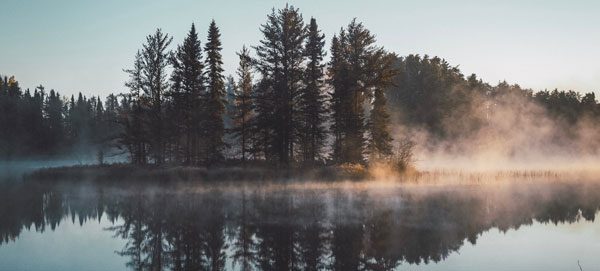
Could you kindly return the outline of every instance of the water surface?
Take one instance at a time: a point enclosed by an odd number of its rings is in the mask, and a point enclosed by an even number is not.
[[[238,184],[228,185],[112,183],[97,184],[68,182],[51,183],[30,181],[0,184],[0,270],[579,270],[578,260],[584,270],[600,270],[600,223],[594,220],[600,207],[600,184],[587,182],[504,183],[481,185],[430,186],[356,183],[330,184]]]

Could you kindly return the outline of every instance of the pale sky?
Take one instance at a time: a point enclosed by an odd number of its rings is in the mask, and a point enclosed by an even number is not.
[[[2,31],[0,38],[0,75],[15,75],[23,88],[32,88],[40,84],[69,96],[80,91],[86,95],[99,95],[103,98],[110,93],[127,92],[124,84],[128,76],[121,70],[132,66],[134,54],[144,43],[146,35],[153,33],[159,27],[174,37],[172,48],[182,42],[193,21],[204,44],[209,23],[213,18],[221,29],[226,76],[234,73],[239,60],[235,54],[244,44],[248,46],[256,45],[261,37],[259,30],[271,8],[282,8],[288,3],[300,9],[307,23],[314,16],[326,36],[328,49],[332,35],[355,17],[376,35],[379,45],[400,55],[417,54],[437,55],[460,67],[465,76],[474,72],[485,81],[495,84],[502,80],[536,90],[557,88],[600,93],[600,1],[396,1],[390,0],[348,1],[277,1],[273,0],[245,1],[129,1],[115,0],[93,1],[44,1],[0,0],[0,24]]]

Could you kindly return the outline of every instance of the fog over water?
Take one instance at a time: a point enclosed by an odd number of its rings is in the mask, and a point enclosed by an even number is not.
[[[576,268],[578,259],[585,269],[592,270],[600,265],[593,251],[597,252],[598,224],[594,222],[600,208],[600,184],[593,181],[542,180],[538,177],[518,176],[519,180],[494,180],[481,183],[442,185],[424,182],[402,183],[387,181],[325,183],[321,182],[205,185],[189,183],[171,184],[113,183],[39,183],[35,181],[2,184],[0,195],[4,203],[0,209],[1,220],[0,225],[0,266],[6,269],[24,264],[24,255],[40,257],[40,266],[29,265],[33,271],[50,266],[60,266],[66,269],[80,268],[83,262],[107,258],[106,264],[121,263],[129,269],[160,267],[164,270],[175,270],[179,267],[214,268],[218,270],[241,270],[244,265],[259,270],[316,269],[353,270],[359,268],[367,270],[462,270],[466,268],[503,270],[526,266],[534,270],[562,270]],[[72,260],[61,265],[52,263],[53,255],[69,254]],[[37,254],[50,241],[61,249],[53,253]],[[81,247],[80,232],[89,242],[86,247]],[[552,254],[552,261],[545,257]]]

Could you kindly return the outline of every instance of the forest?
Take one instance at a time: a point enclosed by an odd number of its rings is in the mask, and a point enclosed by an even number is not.
[[[350,163],[366,165],[378,162],[393,162],[405,167],[412,157],[412,148],[460,153],[472,153],[482,149],[498,149],[501,155],[515,156],[523,152],[594,154],[600,151],[600,107],[593,92],[583,94],[570,90],[535,91],[502,81],[495,85],[484,82],[474,74],[466,75],[442,58],[425,55],[400,56],[377,45],[375,36],[360,22],[353,20],[331,38],[328,46],[315,18],[305,21],[298,8],[287,6],[270,13],[260,28],[262,38],[256,46],[240,46],[239,63],[235,76],[226,76],[223,69],[221,32],[213,19],[203,44],[193,23],[184,41],[175,46],[171,36],[159,29],[147,36],[144,44],[134,56],[132,66],[124,70],[130,77],[125,85],[130,91],[105,97],[80,95],[65,97],[41,85],[32,90],[20,88],[17,78],[2,76],[0,87],[0,160],[51,159],[75,154],[96,157],[101,164],[106,157],[124,156],[133,164],[206,166],[244,165],[283,167],[295,166],[312,167]]]

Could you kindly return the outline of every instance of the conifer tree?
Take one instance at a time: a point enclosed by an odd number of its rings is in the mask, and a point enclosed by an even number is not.
[[[174,119],[177,123],[177,130],[183,138],[184,145],[183,152],[183,159],[186,164],[193,164],[197,163],[199,156],[200,140],[202,136],[201,130],[202,124],[203,93],[205,89],[204,82],[204,66],[202,56],[202,49],[193,23],[191,28],[182,45],[179,46],[172,60],[173,68],[173,72],[171,80],[173,84],[170,94],[173,100],[173,106],[176,111],[174,114]]]
[[[267,22],[260,28],[263,35],[260,45],[255,47],[257,55],[256,66],[262,77],[259,85],[257,97],[263,101],[257,101],[258,110],[269,109],[266,107],[262,108],[258,103],[269,104],[273,106],[271,115],[259,114],[263,124],[272,124],[259,127],[266,134],[271,131],[274,136],[267,136],[266,148],[270,148],[273,150],[265,149],[265,153],[273,154],[277,157],[281,165],[286,166],[293,160],[294,146],[297,140],[298,129],[300,125],[298,116],[299,112],[298,102],[303,72],[304,53],[303,44],[306,36],[306,32],[302,17],[298,10],[292,6],[287,6],[277,12],[273,11],[268,17]]]
[[[370,135],[370,160],[384,160],[389,158],[393,154],[392,145],[393,138],[390,129],[391,121],[388,107],[387,106],[387,98],[384,91],[393,85],[392,79],[398,74],[398,70],[393,68],[393,62],[396,57],[394,54],[390,54],[382,50],[377,50],[371,57],[372,70],[376,71],[376,77],[372,80],[373,92],[372,106],[371,108],[369,121]]]
[[[234,104],[235,98],[237,91],[237,86],[235,78],[231,75],[226,77],[225,90],[225,98],[224,96],[225,101],[226,109],[223,115],[224,124],[226,132],[229,133],[234,125],[232,119],[234,113],[234,109],[235,105]],[[226,143],[230,145],[231,138],[229,138],[229,134],[225,136],[227,137]]]
[[[333,148],[332,159],[336,162],[340,163],[344,161],[342,154],[342,148],[345,136],[345,130],[344,111],[346,111],[344,108],[345,103],[348,99],[346,97],[346,89],[344,86],[345,80],[346,65],[344,56],[342,54],[342,47],[336,34],[332,39],[330,50],[331,52],[331,58],[328,64],[328,82],[332,90],[330,93],[330,107],[332,118],[332,123],[330,127],[331,132],[333,135]]]
[[[370,160],[375,161],[388,159],[393,154],[392,147],[392,138],[390,130],[390,115],[387,109],[386,103],[388,103],[382,89],[375,89],[374,94],[373,105],[370,114],[370,133],[371,137],[370,142]]]
[[[206,120],[204,126],[205,130],[206,148],[206,162],[210,165],[223,159],[223,151],[227,145],[223,142],[224,131],[224,124],[222,116],[225,112],[225,89],[222,63],[220,34],[219,29],[213,19],[209,27],[207,42],[204,49],[207,55],[206,62],[206,68],[205,75],[207,79],[207,88],[205,106],[206,111],[205,116]]]
[[[146,135],[149,140],[153,159],[156,164],[160,164],[164,162],[165,154],[165,137],[163,110],[164,95],[169,86],[166,76],[166,69],[169,64],[170,51],[167,49],[172,41],[172,37],[167,34],[163,33],[161,29],[157,29],[154,35],[148,35],[142,51],[143,67],[143,71],[145,102],[149,107],[148,114],[148,129]]]
[[[330,64],[330,79],[333,87],[332,100],[332,105],[334,120],[333,126],[335,135],[334,152],[339,162],[361,163],[365,161],[364,156],[367,147],[366,132],[367,120],[364,115],[364,107],[373,95],[375,89],[386,89],[391,83],[394,72],[389,64],[388,54],[382,48],[375,45],[375,39],[368,29],[354,19],[346,28],[341,30],[339,36],[332,41],[332,58]]]
[[[48,131],[46,134],[48,148],[52,152],[56,152],[61,146],[61,142],[65,136],[64,131],[63,103],[61,99],[60,94],[51,89],[45,104],[45,111],[47,127]]]
[[[130,154],[132,163],[135,164],[145,164],[147,161],[146,152],[147,146],[147,141],[144,130],[144,122],[146,118],[147,104],[144,94],[145,83],[144,72],[144,63],[141,52],[139,51],[135,54],[134,67],[123,71],[129,74],[129,80],[124,84],[130,89],[130,93],[123,98],[127,106],[122,115],[121,122],[124,128],[119,140],[120,146],[126,146]],[[72,104],[74,102],[72,97]]]
[[[321,158],[321,151],[326,135],[326,131],[324,125],[326,111],[326,97],[323,92],[322,88],[324,81],[324,64],[322,63],[325,53],[323,49],[325,44],[325,37],[319,30],[315,19],[312,17],[308,29],[307,38],[304,53],[308,62],[305,69],[303,78],[304,86],[301,90],[299,101],[301,123],[300,134],[302,159],[306,163],[313,164],[317,158]]]
[[[236,92],[234,96],[233,106],[234,112],[232,118],[235,125],[233,129],[233,133],[236,138],[239,139],[242,158],[242,164],[246,161],[249,149],[250,137],[250,121],[253,116],[253,105],[252,100],[253,90],[251,68],[251,60],[248,50],[244,45],[238,55],[240,59],[237,74],[239,78],[237,85]]]

